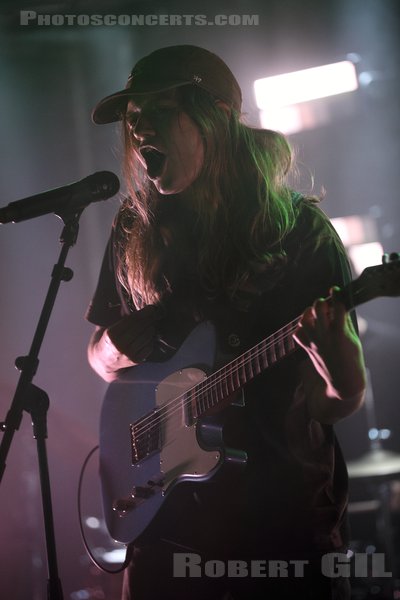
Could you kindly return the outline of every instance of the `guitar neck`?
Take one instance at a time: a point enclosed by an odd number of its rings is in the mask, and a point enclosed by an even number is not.
[[[300,315],[288,324],[218,370],[211,375],[205,380],[186,392],[184,400],[185,404],[191,406],[191,410],[194,417],[200,417],[211,409],[216,407],[228,397],[243,387],[254,378],[290,354],[298,347],[292,337],[300,319]]]
[[[300,320],[301,315],[214,373],[185,393],[184,398],[185,403],[194,418],[201,416],[211,409],[216,407],[258,375],[290,354],[298,347],[293,338],[293,334]],[[390,260],[381,265],[366,268],[356,280],[352,281],[337,293],[337,297],[345,306],[347,311],[374,298],[385,296],[400,296],[400,261],[397,254],[393,254]]]

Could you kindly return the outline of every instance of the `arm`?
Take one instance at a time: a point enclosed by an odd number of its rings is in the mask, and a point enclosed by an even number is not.
[[[304,312],[298,328],[294,336],[299,345],[304,348],[312,361],[304,361],[300,366],[302,382],[307,399],[310,416],[322,423],[333,423],[355,412],[363,403],[366,385],[366,374],[362,349],[360,341],[355,331],[350,317],[341,303],[335,300],[333,295],[333,300],[318,300]]]
[[[88,360],[93,369],[106,381],[111,382],[118,378],[119,371],[134,366],[145,360],[153,350],[156,332],[155,323],[161,316],[156,306],[148,306],[123,318],[107,328],[97,326],[89,342],[88,351]]]
[[[106,382],[111,382],[118,378],[118,371],[136,364],[123,354],[117,350],[111,341],[107,333],[107,329],[97,326],[93,334],[90,339],[88,347],[88,359],[91,366],[99,376],[103,378]]]

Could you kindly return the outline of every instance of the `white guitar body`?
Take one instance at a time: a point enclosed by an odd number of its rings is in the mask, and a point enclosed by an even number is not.
[[[166,494],[177,484],[186,481],[208,480],[223,461],[243,465],[246,461],[245,452],[236,452],[223,448],[222,431],[212,420],[194,418],[191,403],[184,400],[176,402],[185,392],[206,379],[214,364],[216,351],[216,340],[214,327],[206,321],[195,328],[171,360],[161,363],[144,363],[129,370],[117,381],[109,386],[102,408],[100,427],[100,471],[105,519],[108,530],[114,539],[124,543],[129,543],[138,537],[147,527],[164,502]],[[137,422],[136,439],[143,435],[139,455],[135,454],[135,443],[131,425]]]
[[[102,408],[100,428],[100,472],[105,520],[110,535],[117,541],[128,544],[132,542],[146,529],[161,507],[166,497],[175,486],[186,481],[205,481],[211,478],[222,464],[235,467],[246,465],[246,452],[224,448],[222,421],[209,416],[213,409],[219,410],[232,400],[233,395],[255,377],[281,360],[297,348],[292,336],[299,321],[299,316],[213,373],[216,356],[216,334],[212,324],[205,322],[196,327],[171,359],[162,363],[144,363],[126,371],[120,379],[109,386]],[[393,254],[383,265],[366,268],[358,279],[348,284],[340,293],[340,298],[348,310],[373,298],[400,295],[400,261],[397,254]]]

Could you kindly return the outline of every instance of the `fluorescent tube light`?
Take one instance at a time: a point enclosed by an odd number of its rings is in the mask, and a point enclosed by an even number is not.
[[[296,104],[330,96],[353,91],[358,88],[358,81],[355,66],[351,61],[342,61],[340,62],[279,75],[256,80],[254,84],[255,95],[258,108],[262,110]]]

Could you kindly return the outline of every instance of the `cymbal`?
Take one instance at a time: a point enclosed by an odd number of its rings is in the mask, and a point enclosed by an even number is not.
[[[384,450],[379,448],[367,452],[364,456],[357,460],[347,464],[348,473],[350,478],[359,478],[378,477],[400,474],[400,455],[391,451]]]

